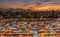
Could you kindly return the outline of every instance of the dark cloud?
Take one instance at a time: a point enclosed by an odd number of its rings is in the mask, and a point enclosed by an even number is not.
[[[40,7],[51,4],[56,4],[60,5],[60,0],[0,0],[0,6],[4,5],[2,6],[7,5],[13,5],[26,6],[33,6]]]
[[[51,0],[44,0],[44,2],[49,2]]]
[[[13,3],[17,2],[21,3],[19,2],[26,3],[30,3],[28,2],[36,3],[40,3],[44,2],[42,3],[49,2],[57,2],[55,1],[59,2],[58,1],[60,2],[60,0],[0,0],[0,4],[5,3],[3,4],[7,3],[5,4],[9,3]]]

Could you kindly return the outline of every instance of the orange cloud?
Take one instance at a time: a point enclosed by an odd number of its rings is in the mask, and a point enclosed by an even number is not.
[[[38,7],[34,8],[34,10],[42,11],[49,10],[60,10],[60,5],[46,5],[48,6]]]
[[[20,8],[27,9],[31,7],[32,7],[32,10],[36,10],[40,11],[47,10],[60,10],[60,5],[58,4],[47,4],[49,5],[45,4],[40,4],[42,3],[38,4],[28,4],[24,5],[23,3],[23,5],[13,4],[9,5],[11,4],[7,5],[3,6],[5,5],[0,6],[2,8]]]

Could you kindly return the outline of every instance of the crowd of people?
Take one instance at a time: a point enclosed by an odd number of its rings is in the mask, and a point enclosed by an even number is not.
[[[53,34],[60,33],[60,17],[59,19],[60,15],[60,11],[56,11],[52,10],[53,11],[35,11],[27,10],[27,11],[20,9],[15,9],[1,10],[0,8],[0,33],[7,34],[5,33],[10,33],[14,34],[12,33],[17,34],[32,34],[33,36],[34,37],[38,37],[39,33],[41,36],[41,33],[45,33],[49,34],[52,33]],[[49,19],[50,19],[50,20],[49,21]]]
[[[47,33],[51,33],[55,34],[56,33],[60,33],[60,20],[58,19],[53,20],[49,21],[21,21],[9,19],[3,21],[2,19],[0,22],[0,33],[8,33],[9,32],[10,33],[21,34],[19,33],[24,34],[29,33],[30,34],[34,34],[35,30],[37,33],[41,33],[41,31],[43,31]]]

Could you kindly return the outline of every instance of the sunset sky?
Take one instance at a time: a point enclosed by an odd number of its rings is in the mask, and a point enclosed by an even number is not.
[[[52,9],[50,8],[55,9],[60,9],[60,0],[0,0],[0,8],[26,8],[24,9],[32,7],[33,8],[36,10],[37,8],[37,10],[42,9],[48,9],[46,8]]]

